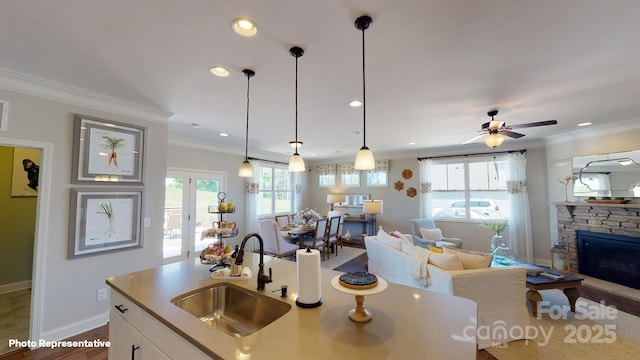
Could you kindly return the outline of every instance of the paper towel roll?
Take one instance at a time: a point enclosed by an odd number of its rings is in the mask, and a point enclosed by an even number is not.
[[[316,249],[312,249],[309,251],[302,249],[296,252],[298,296],[296,304],[301,307],[316,307],[322,304],[321,289],[321,279],[320,252]]]

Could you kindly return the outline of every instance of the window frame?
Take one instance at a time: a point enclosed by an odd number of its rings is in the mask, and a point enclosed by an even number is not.
[[[365,177],[365,186],[368,187],[388,187],[389,185],[389,171],[387,170],[370,170],[366,172]],[[372,174],[383,174],[385,175],[385,179],[384,183],[376,184],[372,184],[370,181],[370,177],[368,176]]]
[[[294,178],[294,174],[288,170],[287,165],[271,164],[262,164],[257,167],[260,174],[259,182],[261,185],[259,189],[259,203],[257,211],[258,215],[258,218],[269,218],[277,215],[294,213],[295,189]],[[289,181],[288,180],[289,190],[277,190],[275,182],[276,178],[275,174],[276,170],[283,171],[288,173]],[[285,211],[276,212],[276,193],[289,193],[289,210]],[[267,191],[262,185],[263,181],[262,176],[262,169],[270,169],[271,173],[271,188]],[[262,204],[265,199],[262,194],[269,193],[271,202],[270,211],[269,213],[262,213]]]
[[[456,157],[445,159],[433,160],[433,165],[452,165],[459,164],[463,165],[464,187],[461,189],[454,187],[450,190],[437,190],[432,181],[432,195],[430,199],[431,216],[440,220],[456,222],[476,222],[502,220],[508,219],[508,211],[503,211],[498,205],[488,213],[480,212],[471,205],[475,202],[486,199],[491,200],[497,205],[497,201],[503,201],[503,199],[495,199],[495,192],[507,192],[506,178],[508,163],[508,157],[504,155],[493,158],[485,157],[463,158]],[[493,174],[498,174],[498,181],[497,186],[492,186],[492,180],[487,177],[487,189],[471,189],[471,177],[470,163],[485,163],[487,167],[487,176],[491,176],[492,172],[489,166],[494,167]],[[452,201],[448,207],[438,206],[434,206],[434,201],[442,200],[446,198],[440,198],[434,199],[436,193],[463,193],[463,197]],[[446,209],[464,209],[464,217],[454,216],[434,216],[439,209],[444,209],[446,214]],[[449,188],[449,172],[447,168],[445,177],[447,184],[446,188]],[[456,207],[452,205],[460,201],[464,201],[464,207]],[[478,197],[477,194],[486,192],[489,196],[484,196]],[[481,216],[479,219],[471,214],[477,214]],[[453,213],[460,214],[459,212],[450,211]]]

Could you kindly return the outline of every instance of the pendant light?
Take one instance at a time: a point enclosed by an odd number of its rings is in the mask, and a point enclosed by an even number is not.
[[[243,177],[253,177],[253,168],[251,164],[248,160],[248,142],[249,120],[249,98],[250,82],[250,78],[254,76],[255,72],[249,69],[242,70],[243,75],[247,77],[247,106],[246,115],[245,150],[245,159],[241,165],[239,169],[238,176]]]
[[[367,28],[369,28],[372,22],[372,18],[365,15],[356,19],[355,24],[356,28],[362,31],[362,62],[363,96],[362,102],[363,110],[363,145],[358,152],[355,159],[354,166],[355,170],[371,170],[375,168],[375,160],[372,152],[366,145],[366,103],[365,70],[365,37],[364,33]]]
[[[292,47],[290,50],[290,54],[296,58],[296,64],[295,87],[295,143],[298,144],[298,77],[298,58],[302,56],[304,53],[303,49],[299,47]],[[298,147],[296,146],[294,154],[290,157],[288,169],[291,172],[301,172],[305,171],[305,166],[304,162],[302,158],[298,152]]]

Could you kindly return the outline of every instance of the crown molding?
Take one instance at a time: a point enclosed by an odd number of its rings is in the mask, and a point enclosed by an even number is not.
[[[168,123],[168,119],[174,114],[165,110],[139,104],[97,93],[39,78],[5,69],[0,69],[0,88],[12,91],[34,96],[93,109],[146,120],[163,123]]]
[[[225,146],[213,143],[205,143],[193,139],[182,137],[169,135],[168,140],[168,144],[171,146],[177,146],[199,150],[210,151],[224,154],[237,155],[244,158],[245,153],[244,148],[241,148]],[[250,151],[249,157],[265,158],[270,160],[287,162],[289,158],[280,154],[256,151]]]

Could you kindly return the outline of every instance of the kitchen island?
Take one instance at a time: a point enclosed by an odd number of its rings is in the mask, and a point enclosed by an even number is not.
[[[266,284],[266,290],[259,293],[291,304],[291,310],[261,330],[244,337],[233,337],[209,325],[174,305],[171,301],[178,296],[218,282],[228,282],[252,291],[256,291],[259,255],[246,252],[244,265],[250,267],[255,277],[249,280],[212,280],[207,266],[196,260],[188,260],[109,278],[105,281],[112,289],[111,323],[123,321],[118,319],[123,310],[114,308],[120,300],[130,301],[132,310],[122,313],[133,317],[134,329],[139,322],[143,349],[151,353],[150,347],[156,355],[146,355],[155,359],[213,358],[218,359],[412,359],[476,359],[475,328],[477,308],[475,303],[470,300],[390,283],[383,292],[366,297],[364,305],[374,316],[368,323],[357,323],[350,320],[347,313],[355,306],[355,297],[337,290],[330,284],[331,279],[342,273],[322,268],[322,305],[311,309],[297,307],[295,303],[297,296],[297,278],[295,262],[265,256],[265,274],[272,268],[273,282]],[[280,298],[281,285],[288,285],[288,297]],[[110,332],[112,347],[118,346],[117,341]],[[131,344],[131,352],[137,351],[140,345]],[[135,309],[143,314],[137,315]]]

